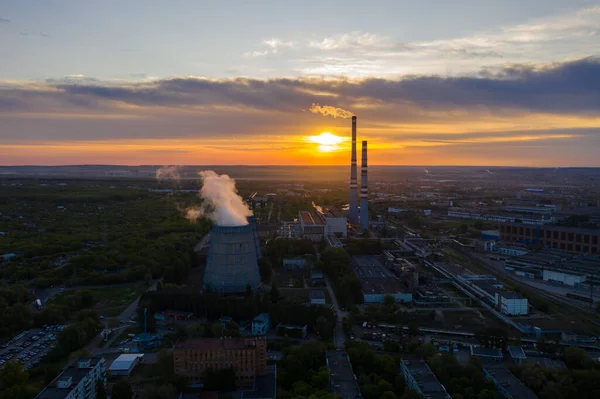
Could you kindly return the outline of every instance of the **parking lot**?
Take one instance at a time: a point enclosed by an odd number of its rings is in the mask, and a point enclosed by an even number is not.
[[[56,335],[66,327],[56,325],[54,326],[47,326],[41,329],[33,329],[24,331],[16,336],[10,341],[0,347],[0,367],[3,367],[6,362],[11,361],[16,361],[22,363],[25,369],[30,369],[39,363],[55,345]]]

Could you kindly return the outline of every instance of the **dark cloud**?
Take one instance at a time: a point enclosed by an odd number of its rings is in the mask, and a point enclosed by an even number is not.
[[[6,23],[10,22],[10,20],[5,18],[0,17],[0,23]]]
[[[428,112],[450,112],[456,110],[471,110],[478,112],[498,113],[505,117],[515,112],[541,112],[561,114],[583,114],[598,115],[600,111],[600,61],[596,58],[586,58],[580,60],[541,67],[523,66],[511,66],[495,72],[487,71],[478,76],[458,77],[416,76],[395,80],[371,78],[357,81],[313,79],[304,78],[263,80],[242,78],[217,80],[179,77],[151,82],[112,85],[89,79],[46,81],[53,91],[37,91],[29,88],[0,90],[3,100],[0,109],[14,110],[18,104],[28,104],[27,108],[36,108],[31,104],[44,97],[43,108],[54,105],[60,108],[79,107],[102,110],[115,101],[140,106],[178,107],[201,106],[227,106],[286,112],[298,112],[316,102],[353,110],[353,106],[372,105],[361,114],[391,120],[400,117],[409,117],[408,113],[422,113],[416,117],[429,118]]]

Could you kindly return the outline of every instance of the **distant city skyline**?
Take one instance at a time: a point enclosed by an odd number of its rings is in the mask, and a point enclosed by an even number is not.
[[[123,164],[181,164],[328,165],[349,163],[350,120],[310,113],[313,103],[346,109],[358,116],[358,140],[369,140],[370,165],[600,166],[600,59],[600,5],[598,1],[531,0],[527,1],[361,1],[299,2],[185,1],[69,2],[51,0],[40,2],[6,2],[0,10],[0,48],[4,61],[0,69],[0,165]]]

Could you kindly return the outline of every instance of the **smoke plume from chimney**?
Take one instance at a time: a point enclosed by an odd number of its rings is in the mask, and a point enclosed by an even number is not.
[[[332,106],[324,105],[322,106],[317,103],[313,103],[309,111],[315,114],[320,114],[324,116],[332,116],[335,118],[339,117],[342,118],[349,118],[355,115],[351,112],[341,108],[337,108]]]
[[[166,166],[159,168],[156,172],[156,179],[160,181],[169,180],[177,180],[177,182],[180,178],[179,170],[178,166]]]
[[[238,195],[234,179],[225,174],[219,175],[213,171],[202,171],[198,173],[202,179],[202,187],[198,195],[204,200],[202,206],[198,207],[190,207],[186,209],[186,218],[191,221],[195,221],[201,217],[207,217],[220,226],[239,226],[248,224],[247,217],[252,215],[252,213],[242,198]]]

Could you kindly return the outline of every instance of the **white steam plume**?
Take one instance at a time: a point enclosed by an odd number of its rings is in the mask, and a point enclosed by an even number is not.
[[[224,226],[239,226],[248,224],[247,217],[252,215],[252,213],[242,198],[238,195],[234,180],[227,175],[219,175],[213,171],[202,171],[198,173],[201,176],[203,185],[198,195],[204,200],[201,207],[189,207],[185,210],[187,219],[193,222],[202,217],[206,217],[214,221],[217,225]]]
[[[341,108],[337,108],[332,106],[324,105],[322,106],[317,103],[313,103],[309,110],[311,112],[315,114],[320,114],[324,116],[332,116],[335,118],[339,117],[342,118],[349,118],[355,115],[351,112]]]
[[[178,166],[166,166],[159,168],[156,172],[156,179],[160,181],[167,180],[177,180],[177,182],[180,178],[179,170]]]

